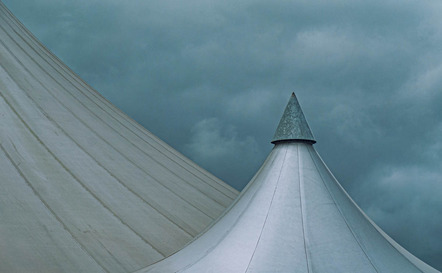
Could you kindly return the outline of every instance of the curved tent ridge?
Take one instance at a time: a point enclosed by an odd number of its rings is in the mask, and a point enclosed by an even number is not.
[[[145,267],[174,253],[186,245],[224,212],[240,193],[206,171],[159,139],[118,109],[82,80],[33,36],[0,0],[0,220],[0,272],[130,272]]]

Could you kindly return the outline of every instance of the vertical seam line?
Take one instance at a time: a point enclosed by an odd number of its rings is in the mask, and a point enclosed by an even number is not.
[[[353,231],[343,213],[337,203],[336,200],[332,194],[325,181],[322,174],[321,173],[315,160],[314,160],[312,155],[310,149],[308,149],[309,154],[314,164],[316,169],[320,176],[321,180],[327,191],[330,197],[333,199],[335,207],[336,207],[344,221],[348,229],[366,257],[375,271],[380,272],[378,270],[362,245]]]
[[[286,148],[283,161],[281,165],[281,168],[279,174],[278,179],[276,183],[275,188],[273,192],[271,201],[269,205],[265,219],[259,236],[257,241],[252,255],[250,259],[247,267],[245,272],[247,272],[252,262],[254,257],[260,241],[265,228],[270,211],[272,207],[275,195],[276,194],[281,175],[282,175],[282,170],[284,169],[284,165],[286,160],[286,156],[287,154],[288,148]]]
[[[368,218],[365,214],[357,205],[346,192],[336,179],[328,168],[325,164],[320,156],[318,154],[318,156],[320,160],[331,175],[332,176],[335,183],[338,187],[344,194],[347,198],[349,198],[352,203],[361,214],[363,214],[364,218],[370,223],[372,220]],[[412,262],[403,254],[383,236],[375,226],[372,226],[375,228],[376,232],[380,234],[380,236],[381,236],[386,239],[388,244],[399,252],[400,255],[402,256],[420,272],[424,272]],[[312,154],[311,157],[313,158]],[[345,218],[344,219],[346,222]]]
[[[198,262],[207,256],[211,251],[217,247],[222,240],[224,240],[231,230],[232,227],[236,225],[240,219],[244,214],[252,201],[253,201],[256,196],[258,191],[262,187],[263,183],[261,183],[250,198],[249,202],[248,203],[245,207],[244,209],[235,220],[233,224],[231,226],[230,224],[230,229],[227,230],[216,243],[216,244],[208,249],[201,257],[180,269],[175,272],[176,273],[182,272],[190,268]],[[261,167],[258,172],[260,174],[256,174],[249,183],[247,187],[248,187],[255,182],[264,169],[265,168]],[[223,215],[223,216],[227,214],[229,211],[233,209],[235,204],[239,202],[242,198],[237,198],[234,202],[229,208]],[[275,161],[276,157],[275,155],[272,155],[271,164]],[[216,222],[220,221],[220,217]],[[266,160],[266,161],[270,158],[267,158]],[[242,195],[244,193],[241,193],[241,197]],[[203,234],[199,236],[200,238]],[[160,260],[158,263],[161,262]],[[213,224],[214,225],[217,223]],[[208,231],[207,229],[206,232]]]
[[[302,227],[303,237],[304,249],[306,258],[307,272],[311,272],[313,269],[311,265],[311,262],[309,253],[307,249],[307,245],[308,241],[306,238],[306,231],[305,224],[306,220],[305,216],[303,203],[305,202],[304,189],[304,180],[302,176],[301,175],[301,160],[299,150],[299,144],[297,145],[298,165],[298,175],[299,185],[300,201],[301,223]]]

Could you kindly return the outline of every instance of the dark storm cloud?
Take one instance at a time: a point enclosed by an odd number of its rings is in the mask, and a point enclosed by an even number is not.
[[[110,100],[143,125],[177,149],[234,186],[242,188],[260,165],[271,148],[269,143],[291,91],[296,91],[318,142],[316,147],[339,180],[365,211],[385,230],[408,249],[440,270],[442,266],[442,90],[442,18],[442,5],[437,1],[198,1],[116,1],[4,0],[5,4],[57,55]]]

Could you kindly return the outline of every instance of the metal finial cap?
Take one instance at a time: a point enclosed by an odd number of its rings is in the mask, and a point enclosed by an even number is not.
[[[312,144],[316,143],[316,142],[311,131],[304,115],[295,94],[293,92],[286,107],[283,115],[280,121],[272,141],[270,142],[277,145],[279,142],[298,141],[308,142]]]

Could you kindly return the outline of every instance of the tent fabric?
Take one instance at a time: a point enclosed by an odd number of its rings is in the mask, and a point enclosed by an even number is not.
[[[195,164],[128,117],[83,81],[38,41],[10,12],[0,1],[0,220],[0,272],[131,272],[153,263],[176,252],[199,234],[231,204],[239,193],[234,189]]]

